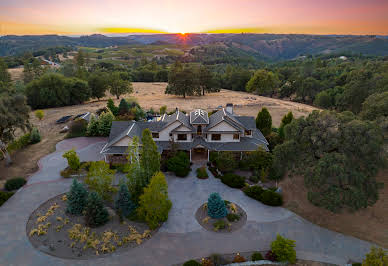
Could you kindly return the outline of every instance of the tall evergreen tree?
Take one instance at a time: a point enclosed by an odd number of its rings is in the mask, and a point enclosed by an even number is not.
[[[95,192],[91,192],[88,197],[87,199],[87,203],[85,209],[85,222],[87,226],[91,227],[95,227],[100,226],[106,224],[109,220],[109,214],[105,207],[104,207],[102,199],[99,195],[99,194]]]
[[[143,218],[147,223],[150,229],[156,229],[160,222],[165,222],[168,218],[168,213],[172,206],[172,204],[168,197],[168,186],[164,174],[158,171],[152,178],[150,183],[144,190],[144,194],[140,196],[140,205],[138,211],[139,216]]]
[[[128,186],[132,196],[133,201],[137,204],[141,194],[143,193],[143,189],[147,184],[145,180],[145,175],[143,170],[140,165],[140,159],[139,140],[136,135],[130,143],[129,143],[127,152],[128,154],[127,158],[128,160],[128,172],[127,176]]]
[[[272,119],[270,114],[267,108],[263,107],[261,111],[258,114],[256,118],[256,127],[262,132],[264,136],[266,136],[270,134],[272,129]]]
[[[290,112],[283,116],[279,129],[279,135],[283,140],[284,138],[284,127],[288,124],[292,122],[293,118],[293,114],[290,110]]]
[[[118,114],[120,115],[124,115],[129,113],[130,108],[126,100],[125,99],[121,99],[118,109]]]
[[[75,179],[73,179],[73,183],[72,184],[69,192],[67,195],[67,202],[66,212],[67,212],[74,215],[81,215],[86,205],[87,197],[88,197],[88,193],[82,184],[80,183]]]
[[[148,184],[151,178],[156,172],[160,171],[160,153],[158,152],[156,144],[152,138],[152,136],[151,132],[147,127],[142,133],[142,147],[140,164],[142,169],[143,169],[146,176],[146,184]]]
[[[119,212],[122,216],[127,217],[131,215],[136,208],[136,206],[132,200],[127,185],[121,183],[119,192],[115,202],[115,207]]]

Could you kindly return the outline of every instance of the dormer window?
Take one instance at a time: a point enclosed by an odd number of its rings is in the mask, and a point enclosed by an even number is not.
[[[250,136],[252,134],[251,130],[245,130],[245,134],[246,136]]]
[[[153,132],[152,134],[152,138],[159,138],[159,133],[157,132]]]
[[[178,134],[177,137],[178,140],[181,141],[186,141],[187,139],[187,134]]]
[[[233,134],[233,139],[235,140],[239,140],[240,139],[240,135],[238,134]]]

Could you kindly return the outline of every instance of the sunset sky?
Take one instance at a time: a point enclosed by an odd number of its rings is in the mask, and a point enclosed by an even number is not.
[[[199,33],[203,32],[212,33],[222,33],[227,32],[238,33],[243,32],[266,33],[298,33],[321,34],[375,34],[388,35],[388,0],[218,0],[113,0],[0,0],[0,35],[15,34],[80,34],[103,33]]]

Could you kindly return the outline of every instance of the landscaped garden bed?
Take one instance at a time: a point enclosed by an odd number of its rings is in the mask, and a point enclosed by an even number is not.
[[[158,230],[149,230],[147,224],[138,222],[130,221],[126,218],[122,223],[111,207],[108,206],[109,220],[107,223],[99,227],[94,228],[86,227],[84,217],[70,214],[66,212],[66,206],[67,198],[66,193],[55,197],[44,203],[32,213],[27,223],[26,229],[29,239],[34,247],[41,251],[54,256],[64,258],[69,258],[86,259],[103,256],[111,253],[136,247],[151,237]]]
[[[245,211],[241,207],[234,203],[227,201],[222,201],[222,200],[217,193],[212,193],[209,198],[209,201],[200,206],[200,208],[196,211],[195,216],[198,223],[205,229],[209,231],[225,233],[236,231],[244,226],[247,220],[247,216]],[[213,212],[208,209],[213,207],[211,206],[218,205],[212,208],[217,208],[215,215],[211,213]],[[215,201],[218,201],[213,204]]]

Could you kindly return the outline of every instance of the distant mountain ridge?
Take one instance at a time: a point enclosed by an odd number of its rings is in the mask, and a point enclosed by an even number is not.
[[[70,46],[75,47],[79,46],[104,48],[102,47],[126,45],[171,44],[179,46],[196,46],[216,44],[222,44],[228,47],[240,49],[248,53],[275,60],[291,59],[303,55],[308,55],[336,53],[344,52],[359,53],[367,55],[379,55],[384,56],[388,55],[388,36],[374,36],[330,35],[276,34],[188,34],[184,35],[178,34],[156,34],[134,35],[111,37],[99,34],[89,35],[90,36],[73,37],[54,35],[28,36],[20,36],[10,35],[0,37],[0,56],[20,54],[27,51],[33,51],[46,48],[58,46]]]

